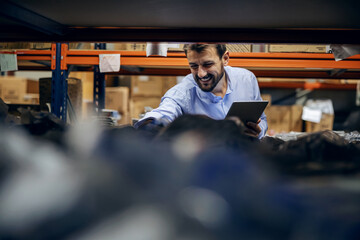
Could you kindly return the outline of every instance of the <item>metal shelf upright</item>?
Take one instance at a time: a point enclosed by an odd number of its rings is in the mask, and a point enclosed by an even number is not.
[[[61,61],[63,58],[62,54],[64,49],[63,44],[59,43],[53,43],[52,46],[52,68],[51,95],[51,112],[53,113],[62,120],[66,123],[67,111],[67,84],[68,70],[62,70],[61,65]]]
[[[99,114],[101,113],[102,109],[106,108],[105,107],[105,74],[100,72],[99,66],[97,61],[97,64],[94,65],[94,86],[93,95],[95,112]],[[106,49],[106,43],[95,43],[95,49],[99,49],[104,50]]]

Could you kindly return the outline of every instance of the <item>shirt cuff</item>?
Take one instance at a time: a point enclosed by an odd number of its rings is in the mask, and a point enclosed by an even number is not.
[[[259,125],[261,129],[261,131],[258,137],[260,139],[264,137],[267,130],[267,121],[266,123],[263,119],[259,124]]]
[[[144,117],[134,124],[134,128],[136,128],[137,129],[140,125],[141,127],[142,123],[151,118],[158,119],[162,118],[163,115],[159,113],[155,112],[150,112],[146,113]]]

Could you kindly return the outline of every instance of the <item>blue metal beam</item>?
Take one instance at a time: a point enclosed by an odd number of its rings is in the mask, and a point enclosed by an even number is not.
[[[38,14],[38,13],[29,10],[25,8],[6,0],[2,0],[0,3],[0,16],[3,16],[17,23],[27,27],[41,32],[50,35],[56,35],[63,36],[67,31],[67,27],[57,22]]]
[[[95,64],[94,69],[94,103],[95,113],[96,111],[99,115],[103,109],[105,108],[105,75],[104,73],[100,73],[99,66]],[[106,43],[96,43],[95,45],[95,49],[106,49]]]
[[[67,110],[67,82],[66,80],[68,76],[67,77],[67,72],[66,70],[62,70],[60,69],[61,59],[61,43],[56,43],[56,69],[52,71],[51,95],[51,112],[61,119],[65,122],[66,122]]]

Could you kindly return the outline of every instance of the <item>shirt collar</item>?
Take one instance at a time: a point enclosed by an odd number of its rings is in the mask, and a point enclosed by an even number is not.
[[[219,96],[217,96],[210,92],[205,92],[200,89],[196,83],[196,90],[198,94],[199,97],[204,99],[208,99],[212,102],[215,103],[219,102],[222,98]],[[232,82],[229,75],[227,67],[225,67],[225,72],[227,80],[227,90],[225,95],[226,95],[230,94],[233,90]]]

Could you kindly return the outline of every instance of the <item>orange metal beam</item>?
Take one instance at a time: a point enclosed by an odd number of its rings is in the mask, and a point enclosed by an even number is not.
[[[335,68],[340,69],[360,69],[360,54],[341,61],[335,61],[332,54],[302,53],[231,53],[229,65],[237,67],[244,67],[281,68],[314,68],[331,69]],[[188,67],[188,63],[183,52],[169,52],[167,57],[162,57],[156,56],[146,57],[145,51],[119,51],[97,50],[68,50],[66,44],[62,44],[62,60],[61,69],[66,69],[68,64],[81,65],[98,65],[99,61],[99,54],[109,54],[120,53],[121,57],[121,65],[150,66]],[[25,50],[17,51],[18,60],[50,60],[54,61],[54,43],[51,51],[47,50]]]
[[[126,57],[122,56],[121,59],[121,65],[132,65],[138,66],[136,65],[145,66],[188,66],[188,62],[185,58],[181,58],[159,57]],[[98,65],[99,63],[99,57],[97,56],[80,57],[78,56],[67,56],[67,64],[89,65]]]
[[[329,53],[254,53],[252,52],[246,53],[230,52],[230,58],[264,58],[297,59],[325,59],[334,60],[334,55]],[[96,50],[69,50],[67,54],[69,56],[73,56],[75,55],[80,56],[84,56],[104,54],[119,54],[122,56],[129,56],[146,57],[146,51],[126,51]],[[185,52],[168,52],[166,57],[185,57]],[[345,60],[360,60],[360,54],[348,58]]]
[[[262,88],[298,88],[311,90],[316,89],[343,90],[356,90],[357,85],[355,84],[338,84],[322,83],[316,82],[312,83],[304,82],[259,82],[259,87]]]
[[[333,79],[360,79],[360,71],[349,71],[343,72],[336,74],[331,75],[331,71],[326,71],[307,69],[309,70],[276,70],[268,69],[264,70],[260,69],[252,69],[251,71],[258,77],[265,77],[286,78],[312,78]]]
[[[229,65],[236,67],[253,67],[276,68],[318,68],[329,69],[333,68],[344,69],[360,69],[360,61],[342,61],[318,60],[290,60],[268,59],[230,59]],[[155,57],[121,57],[121,65],[159,66],[174,66],[181,67],[188,66],[188,62],[185,58]],[[98,65],[99,61],[99,56],[75,57],[68,56],[62,63],[62,69],[66,69],[66,66],[70,64],[79,65]],[[53,57],[40,55],[36,56],[21,56],[17,55],[17,60],[32,60],[51,61]]]
[[[53,43],[51,45],[51,70],[55,70],[56,68],[56,45],[57,44]]]
[[[330,68],[351,69],[360,69],[360,61],[349,61],[319,60],[301,60],[279,59],[237,59],[231,58],[228,64],[235,67],[250,67],[285,68],[325,68],[332,69]],[[157,66],[188,66],[188,61],[184,58],[158,57],[127,57],[121,56],[121,65]],[[67,56],[66,64],[93,65],[97,65],[99,62],[99,56],[89,56],[85,57],[77,56]]]
[[[67,53],[68,56],[97,56],[100,54],[120,54],[121,56],[134,57],[146,57],[146,52],[144,51],[132,51],[114,50],[116,51],[108,50],[69,50]],[[167,55],[169,57],[185,57],[185,53],[183,52],[168,52]]]
[[[327,53],[255,53],[251,52],[247,53],[230,52],[230,58],[263,58],[298,59],[327,59],[334,60],[333,54]],[[101,54],[121,54],[121,56],[133,56],[146,57],[146,51],[122,51],[100,50],[67,50],[67,56],[75,56],[73,55],[81,56],[95,56]],[[6,50],[0,51],[0,53],[15,53],[19,55],[50,55],[52,50],[14,50],[12,51]],[[168,52],[167,55],[169,57],[185,57],[184,52]],[[359,55],[352,56],[344,60],[360,60],[360,53]]]
[[[308,60],[298,59],[238,59],[230,58],[229,65],[237,67],[257,67],[280,68],[322,68],[329,69],[333,68],[348,69],[360,69],[360,61],[350,61],[342,60],[344,61],[324,60],[318,60],[306,59]]]
[[[19,56],[18,54],[17,58],[18,62],[20,60],[25,60],[29,61],[33,60],[44,61],[49,61],[51,60],[51,56]]]
[[[67,70],[67,58],[68,48],[68,44],[63,44],[65,43],[61,44],[61,58],[60,69],[63,70]]]
[[[230,52],[230,60],[232,57],[237,58],[270,58],[275,59],[273,58],[288,59],[325,59],[334,60],[334,55],[330,53],[257,53],[253,52],[243,53],[238,53]],[[346,59],[347,60],[359,60],[360,58],[360,54],[357,55],[353,56],[352,56]]]

